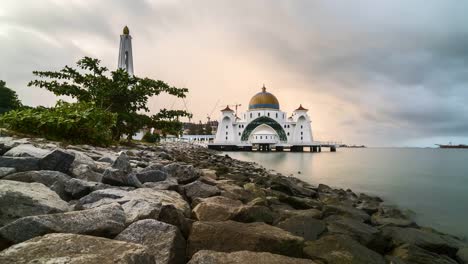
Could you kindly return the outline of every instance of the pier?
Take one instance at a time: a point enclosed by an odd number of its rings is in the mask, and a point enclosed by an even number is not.
[[[319,153],[323,150],[329,150],[329,152],[336,152],[341,144],[337,142],[313,142],[313,144],[302,145],[302,144],[293,145],[283,144],[260,144],[238,145],[216,144],[208,144],[208,148],[210,149],[222,151],[242,151],[265,152],[304,152]]]

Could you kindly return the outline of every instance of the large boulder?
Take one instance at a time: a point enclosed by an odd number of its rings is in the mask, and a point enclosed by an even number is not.
[[[267,207],[265,206],[250,205],[246,205],[246,206],[241,207],[239,211],[235,216],[235,217],[232,219],[236,221],[249,223],[252,222],[262,222],[270,224],[273,224],[277,218],[277,214]]]
[[[298,216],[293,216],[286,219],[278,223],[276,226],[294,234],[294,235],[302,237],[306,240],[316,240],[322,233],[326,231],[326,225],[324,221],[316,219],[313,215],[296,215]]]
[[[419,264],[425,264],[429,263],[434,264],[457,264],[458,262],[452,259],[445,255],[440,255],[423,249],[416,246],[412,245],[405,244],[393,250],[390,254],[400,260],[404,263]]]
[[[54,192],[41,183],[28,183],[5,180],[0,180],[0,226],[10,223],[19,218],[27,216],[39,215],[64,212],[68,211],[68,204],[64,201]]]
[[[117,159],[113,163],[111,168],[107,168],[103,173],[102,182],[108,184],[118,186],[125,186],[142,187],[141,183],[136,176],[136,173],[132,173],[132,168],[129,157],[123,152],[121,152]]]
[[[196,252],[204,249],[225,252],[229,252],[245,250],[276,253],[278,254],[296,257],[302,256],[303,239],[279,228],[263,223],[243,223],[230,221],[219,222],[208,222],[200,221],[193,224],[188,243],[188,255],[191,256]]]
[[[167,176],[167,173],[163,171],[159,170],[150,170],[148,171],[140,172],[136,174],[136,178],[142,183],[151,182],[158,182],[166,180]]]
[[[194,181],[200,177],[201,172],[195,168],[191,165],[187,165],[178,163],[172,163],[163,167],[164,172],[165,171],[171,176],[177,179],[179,184],[186,184]]]
[[[382,233],[385,238],[391,241],[392,247],[397,247],[404,244],[408,244],[420,247],[427,250],[440,254],[445,254],[451,256],[455,256],[458,250],[464,246],[464,245],[461,241],[450,236],[438,233],[432,231],[419,229],[415,228],[411,228],[391,227],[392,226],[382,228]]]
[[[373,214],[371,218],[372,225],[379,225],[405,227],[416,226],[413,220],[412,220],[406,215],[394,206],[387,205],[383,205],[378,208],[378,212]]]
[[[39,171],[32,171],[20,172],[9,175],[3,178],[7,180],[25,182],[30,183],[34,182],[41,183],[45,185],[55,192],[64,200],[69,200],[69,197],[66,192],[65,188],[67,181],[71,179],[71,177],[63,173],[58,171],[41,170]]]
[[[38,170],[39,168],[39,163],[40,159],[35,157],[14,157],[0,156],[0,167],[8,167],[15,168],[16,171],[25,171]]]
[[[22,144],[12,148],[2,155],[9,157],[30,157],[41,158],[48,154],[50,150],[39,148],[36,147],[31,144]]]
[[[162,204],[160,202],[156,202],[148,200],[140,199],[133,199],[121,205],[125,212],[126,218],[126,224],[129,225],[139,220],[146,219],[158,219],[162,208]]]
[[[101,182],[102,180],[103,175],[102,174],[95,171],[88,165],[84,164],[77,164],[77,165],[73,167],[71,173],[75,178],[88,181]]]
[[[59,149],[55,149],[42,158],[39,162],[39,166],[41,170],[50,170],[59,171],[64,173],[68,172],[75,158],[75,156],[69,153]]]
[[[188,263],[189,264],[233,264],[237,263],[248,264],[313,264],[317,262],[307,259],[302,259],[289,257],[281,255],[273,254],[266,252],[262,252],[240,251],[228,253],[224,252],[219,252],[207,250],[201,250],[196,253]]]
[[[177,179],[176,179],[172,177],[167,177],[165,180],[156,182],[147,182],[143,183],[143,187],[146,188],[150,188],[156,190],[178,190],[179,186],[178,185]]]
[[[237,215],[243,205],[241,201],[231,199],[221,196],[215,196],[213,197],[205,198],[197,205],[196,205],[192,211],[194,218],[200,221],[224,221],[232,219]]]
[[[466,246],[464,247],[459,249],[456,256],[457,258],[461,263],[468,264],[468,246]]]
[[[0,167],[0,179],[10,174],[12,174],[16,172],[16,169],[14,168],[4,167]]]
[[[221,192],[220,191],[216,186],[211,186],[213,185],[206,184],[200,181],[195,181],[193,182],[183,186],[184,192],[185,190],[185,195],[192,200],[196,198],[205,198],[217,195]]]
[[[323,216],[326,217],[332,215],[338,215],[355,219],[363,222],[367,222],[370,221],[370,215],[368,215],[365,211],[346,205],[325,205],[323,209]]]
[[[319,240],[306,242],[306,246],[304,249],[304,254],[309,258],[319,261],[323,261],[329,264],[385,264],[386,262],[382,256],[375,252],[365,247],[356,241],[345,235],[328,235],[320,238]]]
[[[125,227],[125,214],[119,204],[112,204],[93,209],[54,214],[42,215],[23,217],[0,228],[0,238],[14,244],[22,242],[32,238],[50,233],[65,233],[84,234],[97,236],[112,237],[120,233]]]
[[[114,239],[118,240],[136,243],[144,245],[148,247],[148,252],[155,256],[155,263],[162,264],[179,264],[186,263],[185,256],[186,245],[185,240],[177,227],[158,221],[149,219],[139,221],[132,224]]]
[[[327,220],[327,228],[329,233],[338,234],[343,234],[348,235],[362,244],[368,246],[370,243],[375,241],[380,233],[380,231],[376,228],[366,224],[358,220],[346,217],[329,217]]]
[[[292,196],[316,197],[317,194],[313,189],[305,187],[305,186],[303,182],[297,179],[292,177],[278,176],[273,176],[272,178],[271,176],[270,188],[274,190],[280,191]]]
[[[67,196],[72,198],[73,199],[79,199],[84,196],[94,191],[102,189],[109,188],[110,186],[96,182],[82,180],[80,179],[73,178],[66,181],[64,190]]]
[[[89,263],[112,264],[116,263],[135,264],[155,264],[154,257],[148,253],[146,247],[138,244],[85,235],[55,233],[35,238],[13,246],[1,252],[0,253],[0,263],[15,263],[19,264],[36,263],[69,263],[80,264]]]

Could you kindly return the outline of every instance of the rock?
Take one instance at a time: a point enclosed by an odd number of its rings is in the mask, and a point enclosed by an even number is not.
[[[41,183],[27,183],[5,180],[0,180],[0,227],[22,217],[29,216],[64,212],[68,211],[68,204],[64,201],[54,192]]]
[[[382,201],[379,197],[375,197],[364,194],[361,193],[358,199],[358,202],[356,208],[360,209],[371,215],[375,213],[379,210],[380,205]]]
[[[326,217],[332,215],[338,215],[347,217],[355,219],[363,222],[367,222],[370,220],[370,216],[365,212],[361,210],[355,208],[351,206],[343,205],[326,205],[323,209],[323,216]]]
[[[115,238],[117,240],[131,242],[144,245],[148,247],[148,253],[149,253],[155,256],[155,263],[162,264],[179,264],[186,263],[185,257],[186,243],[179,230],[175,226],[154,220],[140,220],[140,221],[133,223]]]
[[[155,264],[154,257],[148,253],[145,246],[132,243],[91,236],[72,234],[63,234],[57,233],[35,238],[13,246],[1,252],[0,253],[0,263],[15,263],[19,264],[34,263],[89,263],[112,264],[116,263],[139,264]]]
[[[333,190],[330,186],[323,184],[319,184],[317,188],[317,191],[321,193],[329,193],[333,192]]]
[[[225,197],[221,196],[215,196],[208,198],[204,199],[197,205],[196,205],[192,211],[194,218],[200,221],[224,221],[232,219],[237,215],[240,210],[242,206],[242,202]]]
[[[75,158],[75,156],[62,150],[58,149],[57,149],[44,156],[39,162],[39,166],[41,170],[52,170],[59,171],[64,173],[68,172]]]
[[[97,172],[93,171],[91,167],[88,165],[84,164],[80,164],[72,168],[71,174],[75,177],[75,178],[88,181],[101,182],[102,180],[103,175]]]
[[[167,205],[162,207],[158,218],[159,221],[173,225],[179,228],[179,229],[185,238],[187,238],[189,234],[191,227],[191,220],[187,218],[186,217],[182,212],[182,211],[176,208],[172,205]]]
[[[156,182],[147,182],[143,184],[143,187],[146,188],[150,188],[156,190],[178,190],[178,183],[176,179],[172,177],[167,177],[165,180]]]
[[[142,183],[151,182],[158,182],[166,180],[167,176],[167,173],[163,171],[159,170],[149,170],[151,171],[147,171],[141,172],[136,174],[136,178]]]
[[[256,197],[266,197],[266,192],[254,183],[247,183],[243,185],[244,189],[250,192]]]
[[[445,255],[439,255],[423,249],[416,246],[412,245],[405,244],[395,249],[391,252],[391,255],[398,258],[400,260],[404,261],[404,263],[419,264],[425,264],[429,263],[434,264],[455,264],[459,263]]]
[[[266,198],[262,197],[258,197],[248,202],[247,205],[252,206],[267,206],[267,207],[269,206],[269,202]]]
[[[103,162],[112,164],[115,160],[115,159],[109,156],[104,156],[100,158],[96,161],[101,162]]]
[[[276,214],[267,207],[263,206],[243,206],[235,216],[233,220],[241,222],[249,223],[252,222],[263,222],[268,224],[272,224],[277,218],[277,214]]]
[[[321,234],[327,230],[325,222],[321,220],[315,219],[314,215],[300,215],[296,216],[292,216],[278,223],[276,226],[293,234],[294,235],[302,237],[306,240],[316,240]]]
[[[322,203],[316,200],[315,200],[308,198],[304,198],[292,196],[279,196],[279,201],[286,203],[290,205],[294,208],[299,210],[306,209],[312,209],[310,208],[321,209],[322,207]]]
[[[415,226],[414,221],[400,211],[400,210],[393,206],[384,205],[379,207],[378,212],[372,215],[371,219],[372,225],[379,225],[405,227]]]
[[[31,157],[12,157],[0,156],[0,167],[10,167],[15,168],[18,172],[25,171],[38,170],[39,168],[39,158]]]
[[[200,177],[200,172],[197,170],[191,165],[185,165],[178,163],[172,163],[163,167],[164,172],[165,171],[171,176],[177,179],[179,184],[186,184],[194,181]]]
[[[12,174],[16,172],[16,169],[14,168],[4,167],[0,167],[0,179],[10,174]]]
[[[59,171],[54,171],[42,170],[40,171],[34,171],[20,172],[9,175],[3,178],[7,180],[17,181],[30,183],[35,182],[44,184],[59,195],[61,199],[62,199],[67,201],[71,199],[65,190],[65,186],[67,182],[71,177]]]
[[[145,219],[158,219],[162,207],[161,203],[157,203],[141,199],[134,199],[127,202],[122,205],[124,211],[126,216],[126,225],[129,225],[137,221]]]
[[[366,246],[367,246],[376,239],[380,232],[378,229],[354,219],[345,217],[337,217],[330,220],[332,221],[327,221],[327,226],[329,233],[338,234],[344,234],[349,236]]]
[[[212,251],[208,250],[201,250],[196,253],[188,263],[189,264],[233,264],[237,263],[248,264],[312,264],[317,263],[311,260],[305,259],[293,258],[285,256],[263,252],[240,251],[229,253]]]
[[[142,186],[141,182],[137,178],[135,173],[128,173],[122,170],[114,168],[109,168],[104,171],[102,179],[102,182],[108,184],[116,186],[125,186],[142,187]]]
[[[3,156],[12,157],[28,157],[41,158],[47,155],[50,151],[45,149],[38,148],[34,146],[31,144],[22,144],[15,147],[14,147],[5,153],[4,152]]]
[[[377,253],[361,245],[361,244],[347,236],[343,235],[328,235],[320,238],[319,240],[306,242],[306,246],[304,249],[304,254],[310,259],[324,261],[329,264],[384,264],[386,263],[383,257]]]
[[[191,256],[197,251],[205,249],[223,252],[229,252],[246,250],[264,252],[268,252],[290,256],[302,256],[302,251],[303,239],[293,235],[279,228],[268,225],[264,223],[241,223],[228,220],[223,222],[209,222],[199,221],[194,223],[188,241],[188,255]]]
[[[396,247],[406,244],[414,245],[433,252],[440,254],[445,254],[451,256],[455,256],[458,250],[464,246],[462,242],[448,235],[445,235],[425,230],[413,228],[389,227],[382,228],[382,233],[385,238],[390,240],[392,245]]]
[[[215,180],[218,178],[216,174],[216,171],[211,169],[202,169],[201,171],[203,175],[204,176],[212,179]]]
[[[22,242],[32,238],[50,233],[65,233],[84,234],[97,236],[112,237],[120,233],[125,227],[125,215],[120,205],[116,204],[112,204],[93,209],[45,215],[29,216],[21,218],[0,228],[0,237],[14,244]]]
[[[247,202],[255,198],[256,198],[253,194],[243,188],[229,182],[222,182],[222,181],[216,186],[221,190],[220,195],[231,199],[243,201],[241,202]]]
[[[128,173],[132,172],[132,167],[129,159],[127,155],[123,152],[121,152],[119,156],[117,158],[112,164],[112,168],[122,171],[128,174]]]
[[[316,209],[296,210],[288,210],[282,209],[280,210],[276,210],[276,211],[279,215],[279,221],[282,221],[288,218],[298,216],[315,219],[321,219],[322,217],[322,212]]]
[[[108,186],[100,183],[87,181],[73,178],[66,181],[64,190],[68,197],[70,197],[73,199],[79,199],[84,196],[94,191],[107,188]]]
[[[210,185],[203,183],[199,181],[195,181],[193,182],[183,186],[184,192],[185,190],[185,195],[192,200],[196,198],[205,198],[213,196],[220,194],[220,190],[215,186]]]
[[[304,188],[302,182],[295,178],[289,177],[279,176],[278,176],[271,178],[270,189],[280,191],[292,196],[293,196],[316,197],[317,193],[313,190],[308,188]]]
[[[461,263],[468,264],[468,246],[466,246],[464,247],[459,249],[456,255],[457,258]]]
[[[67,152],[71,153],[75,158],[71,166],[73,168],[72,169],[80,165],[85,165],[89,166],[92,170],[95,170],[97,167],[94,160],[91,157],[84,153],[83,152],[71,149],[67,149]]]

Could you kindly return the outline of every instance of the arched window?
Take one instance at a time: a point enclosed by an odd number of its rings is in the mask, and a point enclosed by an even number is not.
[[[241,136],[241,132],[237,133],[240,135],[238,136]]]
[[[290,128],[290,125],[287,125],[287,128]]]
[[[226,135],[228,135],[228,132],[226,132]]]
[[[303,140],[303,137],[301,137],[301,140]]]
[[[301,130],[303,127],[303,125],[301,125]]]
[[[270,117],[270,113],[268,111],[267,116]]]
[[[278,113],[276,113],[276,118],[278,118]]]
[[[228,137],[226,137],[226,140],[228,140]]]
[[[252,118],[252,113],[250,113],[250,118]]]
[[[289,134],[291,133],[287,132],[287,136],[291,135]]]
[[[260,117],[260,113],[258,113],[258,117]]]
[[[260,139],[262,139],[262,136],[260,136]]]
[[[303,135],[303,132],[301,130],[301,135]]]
[[[226,129],[228,129],[228,125],[226,125]]]

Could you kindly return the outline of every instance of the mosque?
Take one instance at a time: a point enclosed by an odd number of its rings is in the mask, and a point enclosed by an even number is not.
[[[248,110],[238,116],[235,111],[227,107],[221,111],[218,128],[214,142],[208,145],[209,148],[220,150],[243,150],[252,151],[254,148],[261,151],[269,151],[273,149],[280,151],[287,149],[291,151],[303,151],[305,146],[309,148],[311,152],[316,152],[321,150],[321,145],[313,141],[312,122],[308,114],[308,110],[301,105],[290,116],[285,112],[280,109],[280,105],[278,99],[263,86],[261,91],[253,96],[250,100]],[[330,147],[331,151],[335,151],[337,149]]]

